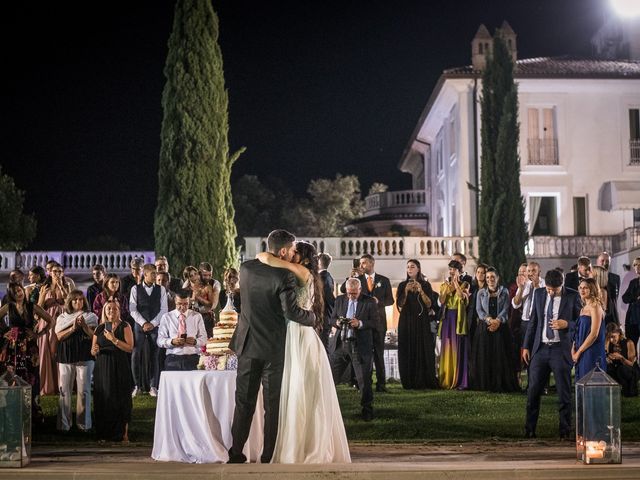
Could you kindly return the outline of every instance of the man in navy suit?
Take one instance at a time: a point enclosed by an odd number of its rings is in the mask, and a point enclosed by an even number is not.
[[[373,417],[372,363],[373,343],[373,337],[372,332],[376,329],[377,321],[377,310],[375,301],[370,297],[362,294],[361,281],[357,278],[349,278],[345,283],[346,294],[341,295],[336,298],[332,316],[332,323],[338,330],[332,338],[331,368],[335,384],[340,379],[351,362],[354,368],[361,395],[362,416],[365,421],[370,421]],[[346,330],[347,326],[337,321],[340,317],[348,319],[350,328],[355,335],[355,338],[349,336]]]
[[[525,429],[525,437],[534,439],[540,408],[540,399],[551,372],[553,372],[557,389],[559,413],[559,430],[561,439],[569,439],[571,431],[571,370],[573,366],[571,355],[572,338],[576,320],[580,313],[581,305],[578,293],[574,290],[564,287],[562,274],[557,270],[549,270],[545,277],[545,287],[535,290],[529,324],[523,344],[522,356],[525,362],[529,364],[529,381]]]

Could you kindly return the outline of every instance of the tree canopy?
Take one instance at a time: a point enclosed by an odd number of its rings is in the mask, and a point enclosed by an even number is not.
[[[221,276],[223,268],[237,263],[237,251],[235,245],[236,232],[230,183],[231,167],[242,151],[230,156],[228,142],[228,93],[224,85],[222,54],[218,42],[218,19],[210,3],[199,0],[179,0],[175,7],[173,28],[168,44],[168,53],[164,71],[166,82],[162,97],[163,115],[159,169],[159,189],[154,228],[157,253],[168,257],[170,264],[180,271],[184,266],[207,260],[214,266],[214,275]]]
[[[24,192],[15,185],[13,178],[3,173],[0,166],[0,250],[18,250],[22,249],[30,243],[35,237],[37,224],[34,215],[24,213],[24,202],[25,196]]]
[[[513,78],[514,63],[499,30],[494,37],[492,54],[489,58],[483,76],[481,110],[481,129],[482,147],[481,170],[481,196],[478,231],[479,235],[479,252],[480,260],[495,267],[501,275],[504,283],[511,283],[515,278],[519,265],[526,260],[524,249],[527,239],[527,233],[524,220],[524,205],[520,187],[520,161],[518,153],[518,141],[519,135],[517,87]]]

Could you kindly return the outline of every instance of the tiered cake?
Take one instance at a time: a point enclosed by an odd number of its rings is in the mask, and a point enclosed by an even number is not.
[[[237,367],[237,358],[229,348],[229,344],[238,322],[238,314],[234,307],[232,295],[228,295],[226,305],[220,313],[218,322],[213,329],[213,337],[208,340],[200,359],[198,368],[206,370],[235,370]]]

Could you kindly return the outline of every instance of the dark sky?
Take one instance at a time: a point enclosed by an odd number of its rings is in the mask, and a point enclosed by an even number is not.
[[[281,176],[297,194],[303,194],[311,178],[334,177],[337,172],[358,175],[365,193],[374,181],[386,183],[393,189],[410,188],[410,177],[397,170],[398,161],[421,112],[443,68],[470,64],[470,41],[481,22],[492,31],[506,18],[518,35],[519,58],[563,54],[588,55],[590,37],[603,20],[606,0],[340,1],[301,1],[290,3],[273,1],[213,0],[213,5],[220,18],[220,40],[230,101],[230,144],[233,151],[242,145],[248,148],[234,168],[234,178],[246,174]],[[77,249],[91,238],[109,234],[134,247],[153,247],[152,228],[156,199],[163,70],[175,1],[128,1],[19,3],[3,6],[1,37],[5,87],[2,91],[2,167],[26,193],[26,209],[38,217],[38,236],[31,248]]]

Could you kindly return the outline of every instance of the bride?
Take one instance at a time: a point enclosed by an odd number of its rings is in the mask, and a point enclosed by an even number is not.
[[[277,438],[272,463],[347,463],[351,461],[346,435],[328,358],[324,347],[314,328],[304,326],[295,322],[287,322],[285,355],[279,413]],[[322,295],[323,289],[319,275],[315,247],[308,242],[300,241],[296,243],[296,253],[291,263],[266,253],[258,254],[257,258],[262,262],[274,267],[287,269],[293,272],[298,282],[296,292],[300,308],[315,311],[317,326],[322,326],[324,317]]]

